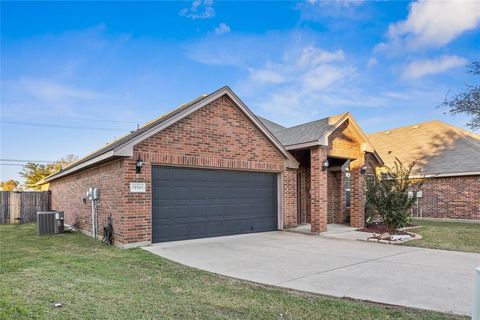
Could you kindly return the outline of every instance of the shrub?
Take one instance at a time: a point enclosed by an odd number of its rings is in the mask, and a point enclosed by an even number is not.
[[[411,179],[410,176],[414,163],[404,166],[400,160],[396,159],[393,168],[386,167],[381,169],[380,172],[367,178],[367,187],[366,198],[369,211],[379,215],[391,233],[397,229],[406,226],[410,221],[410,209],[417,199],[417,191],[421,188],[422,182]]]

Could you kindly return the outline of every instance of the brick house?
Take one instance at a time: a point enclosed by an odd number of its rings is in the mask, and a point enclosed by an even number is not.
[[[404,163],[416,162],[413,171],[413,177],[422,179],[424,183],[417,203],[412,210],[412,215],[420,217],[467,219],[480,219],[480,136],[476,134],[439,121],[431,121],[375,133],[368,136],[387,166],[392,166],[396,157]]]
[[[290,128],[286,128],[253,114],[229,87],[224,87],[210,94],[202,96],[150,122],[45,179],[52,193],[52,209],[65,211],[66,224],[76,224],[85,232],[92,231],[91,204],[84,196],[89,187],[97,187],[101,192],[96,233],[100,235],[109,215],[113,220],[115,245],[125,247],[137,246],[156,242],[285,229],[308,223],[313,233],[325,231],[329,223],[346,223],[360,228],[364,223],[364,175],[383,162],[350,114],[346,113]]]

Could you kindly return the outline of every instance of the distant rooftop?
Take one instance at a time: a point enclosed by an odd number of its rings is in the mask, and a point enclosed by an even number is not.
[[[431,175],[476,172],[480,172],[480,135],[459,128],[440,121],[429,121],[394,129],[378,132],[367,136],[387,166],[393,166],[395,158],[405,163],[409,163],[415,161],[414,174]]]

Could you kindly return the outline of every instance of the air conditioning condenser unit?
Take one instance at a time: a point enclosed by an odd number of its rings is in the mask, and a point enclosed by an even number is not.
[[[37,212],[37,230],[39,235],[50,234],[59,234],[64,232],[64,212],[54,211],[47,211],[45,212]]]

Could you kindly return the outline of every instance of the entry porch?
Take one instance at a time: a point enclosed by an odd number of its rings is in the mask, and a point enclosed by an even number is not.
[[[367,171],[363,154],[358,157],[348,157],[329,154],[328,149],[316,146],[307,149],[295,150],[290,151],[300,164],[297,173],[297,207],[296,224],[292,227],[302,230],[307,230],[311,233],[317,233],[326,231],[329,224],[341,224],[359,228],[364,226],[365,206],[364,194],[365,188],[364,177]]]

